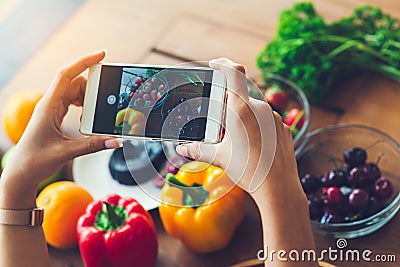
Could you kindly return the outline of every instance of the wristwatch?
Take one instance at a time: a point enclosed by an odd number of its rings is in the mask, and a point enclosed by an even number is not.
[[[43,208],[38,207],[36,208],[25,210],[16,210],[4,209],[0,209],[0,224],[4,225],[17,226],[26,226],[33,227],[42,225],[43,222],[44,210]]]

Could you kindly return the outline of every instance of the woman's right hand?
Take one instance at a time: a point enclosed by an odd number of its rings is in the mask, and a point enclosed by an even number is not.
[[[226,133],[223,141],[217,144],[193,143],[178,146],[177,151],[182,155],[213,164],[223,168],[235,183],[250,193],[259,208],[263,227],[264,248],[277,251],[282,250],[289,251],[295,249],[300,252],[304,250],[315,250],[308,211],[307,199],[302,189],[298,176],[293,144],[290,128],[282,123],[281,117],[266,103],[249,97],[244,67],[226,59],[218,59],[210,62],[211,67],[222,71],[227,77],[228,98],[226,120]],[[273,261],[265,260],[265,266],[318,266],[317,261],[309,262]]]
[[[297,169],[290,129],[282,121],[280,115],[272,111],[271,107],[265,102],[251,98],[249,98],[247,80],[244,67],[225,58],[210,60],[210,67],[222,71],[227,78],[228,99],[226,113],[226,131],[224,139],[219,144],[209,144],[200,142],[183,144],[177,147],[178,153],[196,160],[207,162],[225,169],[228,175],[240,186],[250,193],[255,193],[268,179],[275,180],[266,183],[270,184],[281,183],[285,184],[292,183],[298,189],[302,190],[297,177]]]

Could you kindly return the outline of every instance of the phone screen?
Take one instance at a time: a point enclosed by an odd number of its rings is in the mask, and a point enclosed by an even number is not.
[[[93,132],[110,135],[125,135],[143,137],[200,141],[204,139],[205,135],[213,70],[209,69],[194,69],[118,66],[102,65],[93,124]]]

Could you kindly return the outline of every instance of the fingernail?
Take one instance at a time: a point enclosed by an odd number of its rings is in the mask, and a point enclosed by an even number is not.
[[[183,156],[188,157],[189,155],[188,156],[188,151],[187,147],[183,145],[180,145],[176,147],[176,149],[177,153]]]
[[[215,59],[211,60],[210,59],[209,64],[210,68],[216,68],[217,67],[217,63]]]
[[[122,147],[122,143],[115,139],[107,139],[109,140],[105,140],[104,144],[106,149],[113,149],[117,148]]]
[[[102,49],[100,50],[95,51],[91,54],[94,55],[96,55],[102,53],[106,54],[107,53],[107,49]]]

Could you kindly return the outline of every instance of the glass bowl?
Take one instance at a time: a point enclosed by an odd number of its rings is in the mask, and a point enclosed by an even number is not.
[[[305,95],[299,87],[294,83],[281,76],[272,74],[264,74],[262,77],[263,82],[254,81],[248,80],[248,84],[249,94],[253,98],[261,100],[266,101],[264,95],[267,90],[273,87],[277,87],[287,93],[288,99],[288,103],[284,109],[277,111],[282,117],[284,119],[286,114],[293,108],[297,108],[304,113],[304,122],[302,127],[293,135],[293,139],[296,156],[300,153],[301,145],[306,133],[307,133],[310,122],[310,108],[308,100]]]
[[[400,146],[398,142],[388,135],[376,129],[366,126],[350,124],[337,124],[315,130],[307,134],[300,148],[301,152],[297,156],[297,160],[300,178],[306,174],[310,174],[320,177],[321,174],[333,169],[332,160],[333,158],[341,168],[345,165],[343,158],[343,152],[347,149],[354,147],[366,148],[367,154],[367,162],[375,162],[379,161],[378,166],[381,171],[382,175],[390,180],[394,189],[392,195],[386,202],[387,206],[378,212],[362,219],[344,223],[329,223],[323,224],[317,221],[311,220],[313,231],[338,238],[354,238],[366,235],[375,232],[391,220],[396,214],[400,207]]]

